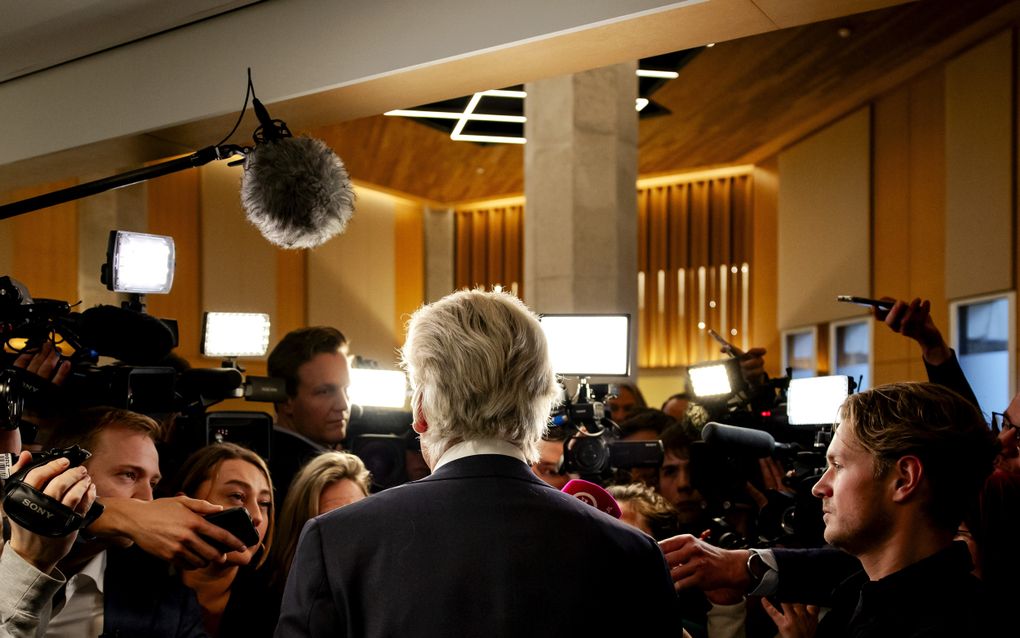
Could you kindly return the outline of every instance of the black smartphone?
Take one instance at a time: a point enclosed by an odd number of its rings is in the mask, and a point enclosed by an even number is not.
[[[248,547],[258,544],[261,539],[248,511],[243,507],[238,506],[209,514],[205,516],[206,520],[228,531]],[[230,547],[211,539],[206,538],[208,542],[222,552],[227,553],[237,549]]]
[[[891,301],[873,299],[861,297],[845,295],[840,295],[836,297],[838,302],[849,303],[858,305],[867,306],[886,311],[891,309],[895,302]]]

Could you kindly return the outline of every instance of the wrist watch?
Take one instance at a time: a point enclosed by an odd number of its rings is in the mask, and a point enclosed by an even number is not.
[[[755,549],[751,549],[747,562],[746,567],[750,582],[747,592],[750,595],[768,595],[774,592],[778,583],[778,572],[774,558],[770,552]]]

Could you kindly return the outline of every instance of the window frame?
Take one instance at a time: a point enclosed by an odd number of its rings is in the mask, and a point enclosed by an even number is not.
[[[867,379],[873,386],[874,376],[874,319],[869,315],[832,321],[829,325],[829,362],[830,374],[835,375],[839,374],[837,370],[837,332],[838,328],[850,325],[864,323],[868,330],[867,371]],[[855,391],[861,391],[860,387]]]
[[[1008,396],[1006,400],[1008,402],[1016,392],[1016,379],[1017,375],[1016,362],[1017,339],[1016,328],[1016,290],[1005,291],[959,298],[949,302],[950,336],[949,340],[950,346],[960,358],[959,321],[958,317],[960,307],[974,304],[1003,299],[1007,300],[1007,361],[1008,368],[1007,391]]]
[[[818,376],[819,372],[818,342],[818,325],[813,325],[796,328],[786,329],[781,331],[781,369],[784,374],[789,365],[788,337],[801,334],[811,334],[814,344],[813,366],[811,369],[811,376]]]

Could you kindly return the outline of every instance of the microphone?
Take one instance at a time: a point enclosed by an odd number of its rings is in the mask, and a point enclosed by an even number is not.
[[[283,248],[315,248],[343,231],[354,212],[355,196],[348,173],[339,157],[321,140],[305,137],[293,137],[283,120],[273,120],[262,103],[254,97],[254,108],[261,125],[254,133],[255,148],[245,154],[240,196],[247,218],[267,240]]]
[[[174,332],[161,320],[153,316],[128,309],[109,305],[100,305],[81,312],[79,327],[79,334],[83,343],[101,355],[114,358],[130,365],[147,365],[162,361],[176,346]]]
[[[561,491],[589,505],[618,519],[622,516],[622,512],[615,498],[599,485],[582,479],[572,479],[563,487]]]
[[[702,440],[707,443],[739,448],[760,458],[771,456],[775,450],[792,450],[797,448],[794,444],[782,443],[777,443],[772,435],[763,431],[727,425],[714,422],[707,422],[702,430]]]

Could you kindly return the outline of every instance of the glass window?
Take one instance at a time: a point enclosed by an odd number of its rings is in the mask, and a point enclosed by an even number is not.
[[[870,382],[871,320],[866,320],[843,323],[836,323],[832,325],[832,336],[830,341],[833,345],[832,357],[833,365],[833,374],[851,376],[858,384],[858,392],[870,388]]]
[[[813,327],[809,329],[784,332],[783,345],[783,369],[791,368],[791,378],[803,378],[816,376],[817,372],[816,355],[816,331]]]
[[[957,302],[953,306],[954,327],[952,340],[962,368],[978,399],[982,412],[989,415],[993,411],[1001,411],[1009,402],[1011,398],[1009,389],[1012,385],[1011,372],[1011,358],[1013,334],[1013,295],[1009,294]]]

